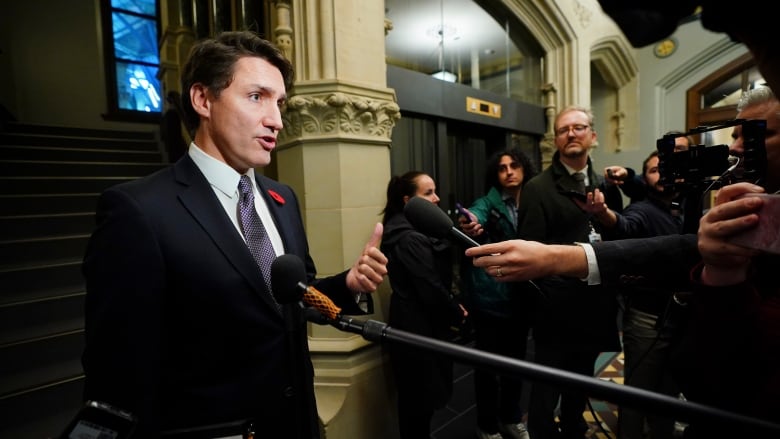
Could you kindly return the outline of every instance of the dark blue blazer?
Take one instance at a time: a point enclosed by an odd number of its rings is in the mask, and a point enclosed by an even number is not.
[[[313,387],[313,371],[307,350],[305,325],[296,319],[294,325],[285,324],[297,305],[286,305],[285,317],[274,308],[260,271],[239,232],[227,216],[209,183],[187,154],[175,164],[148,177],[107,189],[98,200],[96,229],[90,239],[83,264],[86,287],[86,346],[82,361],[86,377],[85,398],[108,402],[139,415],[141,437],[155,437],[159,431],[253,419],[260,437],[285,434],[290,437],[318,437]],[[308,281],[327,294],[348,314],[362,313],[346,286],[346,272],[315,281],[316,272],[308,247],[298,201],[291,188],[260,175],[256,179],[284,243],[285,253],[295,254],[305,262]],[[275,191],[284,202],[271,198],[269,190]]]
[[[690,289],[690,271],[702,259],[698,252],[696,234],[676,234],[644,238],[624,239],[598,242],[593,245],[603,284],[610,285],[625,285],[672,288],[676,291],[686,291]]]

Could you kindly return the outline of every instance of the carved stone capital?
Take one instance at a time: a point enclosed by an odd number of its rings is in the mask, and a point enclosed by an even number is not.
[[[393,127],[400,116],[400,107],[392,100],[374,96],[363,96],[341,91],[307,93],[297,94],[288,99],[283,117],[284,128],[280,133],[280,141],[284,143],[304,138],[356,137],[374,141],[389,142]]]

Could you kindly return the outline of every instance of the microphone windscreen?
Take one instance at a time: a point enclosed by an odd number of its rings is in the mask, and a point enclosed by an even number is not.
[[[298,256],[291,254],[284,254],[277,257],[273,262],[271,268],[271,280],[273,295],[278,304],[286,304],[295,302],[301,299],[302,295],[301,291],[297,286],[299,282],[306,283],[306,274],[305,267],[302,260]]]
[[[453,222],[445,212],[435,204],[423,198],[415,196],[408,200],[404,208],[404,215],[416,230],[428,236],[441,239],[446,238],[453,227]]]

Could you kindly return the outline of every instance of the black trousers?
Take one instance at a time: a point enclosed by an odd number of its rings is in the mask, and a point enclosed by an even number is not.
[[[504,424],[516,424],[522,421],[523,413],[521,403],[523,379],[516,375],[501,375],[488,371],[476,368],[474,372],[475,395],[477,414],[477,424],[481,431],[493,434],[498,432],[499,423]],[[480,350],[522,360],[526,356],[527,340],[529,328],[527,321],[519,317],[499,317],[475,311],[473,317],[475,333],[475,347]]]
[[[528,415],[528,426],[530,437],[537,439],[582,439],[588,427],[583,417],[583,413],[587,403],[588,396],[583,391],[562,388],[553,384],[535,382],[532,389]],[[595,361],[600,352],[569,352],[557,345],[549,345],[536,341],[534,348],[534,361],[539,364],[593,377]],[[555,422],[555,410],[558,404],[560,398],[560,434]]]

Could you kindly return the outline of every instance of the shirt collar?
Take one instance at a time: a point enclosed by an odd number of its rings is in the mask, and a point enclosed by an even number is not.
[[[232,198],[238,194],[238,185],[241,175],[225,163],[207,154],[192,141],[188,152],[190,156],[212,186],[229,197]],[[256,186],[255,182],[254,169],[250,168],[245,175],[249,176],[253,186]]]
[[[561,161],[561,163],[565,168],[570,175],[579,172],[583,173],[586,177],[587,179],[588,172],[587,174],[588,169],[587,164],[583,169],[577,170],[569,166]]]
[[[566,163],[561,162],[561,163],[565,168],[569,174],[570,175],[574,174],[578,172],[583,174],[585,176],[584,183],[586,187],[590,185],[590,180],[588,176],[588,168],[587,164],[586,167],[582,169],[578,170],[576,170],[565,164]]]
[[[511,201],[513,205],[515,199],[513,195],[507,192],[502,190],[501,193],[501,198],[504,202]]]

